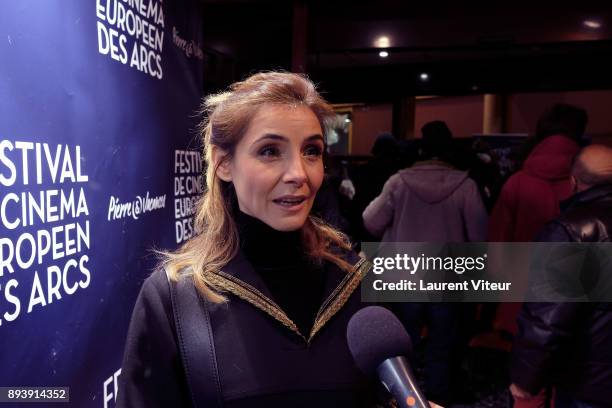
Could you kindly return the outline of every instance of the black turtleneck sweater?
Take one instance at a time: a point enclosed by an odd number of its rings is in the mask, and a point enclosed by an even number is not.
[[[308,259],[305,254],[303,249],[299,230],[287,232],[277,231],[258,219],[236,210],[236,220],[239,231],[241,249],[272,295],[273,299],[296,325],[304,336],[308,337],[314,322],[315,317],[323,301],[323,294],[326,281],[325,270]]]

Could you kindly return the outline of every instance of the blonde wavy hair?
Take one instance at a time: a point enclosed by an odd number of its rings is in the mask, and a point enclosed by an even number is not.
[[[232,205],[233,186],[217,177],[217,168],[222,163],[213,163],[212,156],[213,145],[225,152],[224,159],[231,160],[236,146],[243,136],[256,112],[262,106],[268,104],[291,106],[307,106],[316,115],[325,133],[325,124],[335,116],[331,108],[317,91],[315,86],[307,77],[298,74],[281,72],[257,73],[243,81],[235,83],[226,91],[206,97],[201,108],[202,120],[199,130],[201,135],[206,163],[206,190],[198,202],[194,228],[199,233],[173,252],[161,252],[162,264],[171,279],[176,281],[180,276],[191,275],[198,290],[209,301],[217,303],[227,300],[222,294],[214,289],[207,278],[221,270],[237,253],[240,246],[238,230],[234,220]],[[345,261],[338,253],[338,249],[350,250],[350,244],[346,236],[323,221],[310,215],[301,230],[302,243],[307,255],[317,261],[328,260],[347,272],[352,269],[352,265]]]

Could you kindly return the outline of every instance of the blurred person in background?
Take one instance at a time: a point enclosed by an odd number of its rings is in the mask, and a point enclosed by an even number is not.
[[[393,175],[385,184],[381,194],[370,203],[363,213],[364,224],[370,233],[385,242],[481,242],[486,240],[487,214],[476,183],[468,177],[468,172],[458,170],[450,164],[452,145],[452,133],[444,121],[434,121],[424,125],[422,129],[422,158],[412,166]],[[417,347],[421,339],[421,332],[424,326],[428,327],[425,355],[425,393],[429,399],[444,406],[450,404],[453,399],[451,374],[453,370],[453,362],[458,352],[466,342],[461,323],[466,313],[471,313],[471,308],[465,304],[443,303],[402,303],[392,305]]]
[[[582,138],[588,121],[588,114],[582,109],[571,105],[556,104],[543,112],[538,121],[535,136],[527,142],[530,151],[520,170],[509,178],[504,185],[491,214],[489,225],[489,242],[531,242],[546,223],[558,216],[560,211],[559,204],[572,194],[570,175],[573,161],[580,148],[579,142]],[[516,318],[521,307],[521,303],[505,303],[498,306],[492,325],[494,330],[512,335],[517,331]],[[518,401],[514,406],[525,407],[544,407],[550,397],[550,392],[542,390],[540,396],[529,401]]]
[[[496,242],[531,242],[545,223],[551,220],[559,214],[559,203],[571,195],[570,174],[573,159],[580,149],[579,142],[584,133],[588,118],[587,113],[582,109],[569,105],[557,104],[545,111],[538,121],[536,135],[531,143],[535,144],[524,163],[522,169],[510,177],[503,187],[499,198],[494,206],[489,225],[489,240]]]
[[[362,215],[366,207],[379,195],[388,179],[399,170],[399,146],[395,137],[389,133],[382,133],[377,137],[371,150],[372,158],[366,163],[355,168],[351,174],[351,178],[355,189],[355,194],[352,200],[351,207],[351,222],[355,236],[356,241],[360,242],[377,241],[376,237],[372,236],[364,226]]]
[[[514,342],[511,369],[512,384],[510,389],[515,399],[527,403],[544,388],[551,385],[555,387],[555,408],[570,408],[607,407],[612,406],[612,303],[565,302],[561,303],[524,303],[518,318],[518,333]],[[571,184],[574,195],[562,203],[562,213],[539,233],[537,240],[548,242],[612,242],[612,149],[601,145],[592,145],[583,149],[576,158],[572,171]],[[601,266],[600,271],[611,275],[610,264]],[[610,280],[612,275],[603,278]]]
[[[492,211],[493,206],[496,201],[503,184],[502,175],[498,163],[498,159],[494,150],[490,148],[484,138],[476,138],[471,145],[464,144],[457,157],[453,160],[453,164],[460,169],[468,170],[469,177],[475,181],[479,188],[483,202],[488,212]]]

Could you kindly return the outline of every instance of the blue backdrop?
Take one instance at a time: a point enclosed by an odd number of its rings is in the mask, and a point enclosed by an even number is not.
[[[71,406],[113,407],[125,337],[133,304],[141,284],[155,263],[150,248],[174,248],[191,234],[191,201],[200,191],[201,159],[197,151],[196,114],[202,92],[201,9],[196,1],[139,0],[43,1],[21,0],[0,5],[0,216],[0,386],[69,386]]]

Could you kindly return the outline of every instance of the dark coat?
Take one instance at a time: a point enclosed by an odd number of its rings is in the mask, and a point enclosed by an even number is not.
[[[612,405],[612,303],[525,303],[518,319],[519,331],[514,344],[511,368],[512,381],[530,393],[537,393],[543,386],[552,384],[577,399],[597,404]],[[559,218],[549,223],[538,237],[538,241],[579,242],[609,242],[612,229],[612,185],[595,187],[577,194],[564,203],[565,210]]]
[[[349,275],[330,263],[325,266],[329,270],[323,304],[310,334],[302,334],[273,301],[268,290],[247,259],[240,253],[222,271],[211,278],[212,285],[228,294],[229,302],[222,304],[209,304],[212,328],[223,398],[225,407],[339,407],[374,406],[375,400],[371,379],[365,378],[355,367],[346,342],[346,327],[351,316],[362,307],[358,285],[370,266],[353,254],[348,257],[355,266]],[[164,271],[157,271],[145,281],[135,306],[127,340],[118,396],[118,407],[171,407],[192,406],[179,351],[167,278]]]

